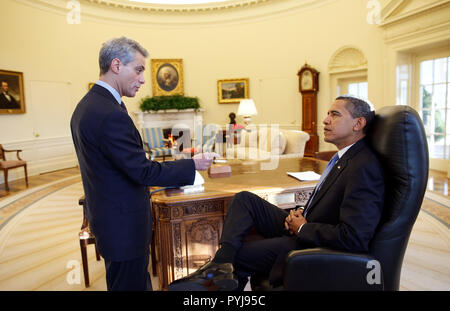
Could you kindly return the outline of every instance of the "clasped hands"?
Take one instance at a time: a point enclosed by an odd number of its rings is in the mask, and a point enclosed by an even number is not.
[[[290,210],[290,211],[289,215],[285,218],[285,226],[286,230],[288,230],[291,235],[295,234],[296,236],[298,233],[298,231],[301,225],[305,224],[307,222],[305,218],[302,216],[302,212],[299,210]]]
[[[207,152],[205,153],[200,153],[193,156],[193,160],[195,164],[195,169],[200,171],[207,170],[210,166],[212,162],[215,158],[219,158],[221,157],[219,154],[211,152]]]

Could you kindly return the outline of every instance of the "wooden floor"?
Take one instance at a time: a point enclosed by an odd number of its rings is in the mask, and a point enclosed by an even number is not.
[[[30,177],[28,189],[22,180],[11,182],[9,193],[0,184],[0,290],[66,290],[70,291],[93,290],[106,290],[104,266],[103,260],[96,262],[93,246],[88,247],[91,286],[86,290],[82,274],[78,235],[82,217],[82,210],[76,203],[83,191],[78,168],[73,168]],[[443,173],[431,171],[426,196],[412,233],[403,264],[400,290],[450,290],[450,244],[449,240],[450,214],[450,200],[448,188],[449,181]],[[158,279],[152,278],[153,287],[158,288]]]

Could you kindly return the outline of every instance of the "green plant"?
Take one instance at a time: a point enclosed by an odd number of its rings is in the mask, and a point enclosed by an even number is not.
[[[173,109],[183,110],[184,109],[200,109],[199,101],[197,97],[188,97],[180,95],[174,95],[172,96],[160,96],[146,97],[141,100],[140,107],[141,111],[153,111]]]

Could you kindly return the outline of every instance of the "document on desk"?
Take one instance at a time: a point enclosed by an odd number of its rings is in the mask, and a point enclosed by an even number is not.
[[[303,172],[287,172],[288,175],[293,177],[301,181],[312,181],[319,180],[321,175],[318,174],[312,171],[307,171]]]
[[[189,185],[181,187],[179,188],[182,189],[185,194],[193,193],[202,192],[204,191],[204,187],[203,185],[205,181],[204,180],[204,179],[198,171],[196,171],[195,177],[193,185]]]

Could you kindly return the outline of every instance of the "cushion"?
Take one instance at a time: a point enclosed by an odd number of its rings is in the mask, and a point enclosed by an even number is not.
[[[163,147],[161,148],[152,148],[150,149],[153,155],[157,157],[161,156],[172,155],[172,149],[170,148]]]
[[[284,156],[303,157],[306,142],[309,140],[309,134],[303,131],[297,130],[291,130],[281,129],[275,126],[267,125],[260,125],[256,126],[252,126],[250,132],[244,131],[241,132],[241,139],[239,144],[235,146],[241,156],[245,155],[246,158],[256,155],[261,159],[265,159],[275,155]],[[227,157],[229,152],[232,152],[227,150]]]
[[[303,131],[295,130],[287,130],[282,132],[286,135],[285,136],[287,141],[285,152],[287,154],[300,154],[303,156],[306,143],[309,139],[310,138],[309,134]]]
[[[148,144],[149,148],[157,148],[164,147],[163,134],[163,132],[161,128],[143,128],[142,131],[144,143],[145,142]]]
[[[279,135],[272,135],[271,146],[271,153],[280,155],[283,154],[286,148],[286,145],[287,143],[285,135],[281,131],[277,134]]]
[[[6,169],[7,168],[11,168],[21,166],[26,164],[26,161],[14,160],[9,160],[5,161],[0,161],[0,168]]]

